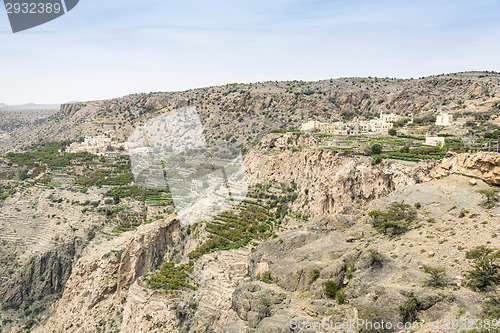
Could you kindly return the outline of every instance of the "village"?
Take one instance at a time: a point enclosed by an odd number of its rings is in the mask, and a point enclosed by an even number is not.
[[[119,151],[123,151],[125,147],[124,143],[113,142],[112,138],[102,135],[98,136],[92,137],[85,137],[82,142],[74,142],[64,149],[66,153],[77,153],[86,152],[100,156],[105,155],[114,155],[119,154]]]
[[[379,135],[396,134],[397,132],[394,128],[394,123],[403,120],[406,125],[413,124],[413,116],[405,117],[392,113],[388,114],[381,112],[378,119],[364,120],[356,119],[349,122],[332,122],[334,123],[321,122],[313,120],[302,124],[300,130],[304,132],[337,135],[347,136],[362,135]],[[435,125],[447,127],[455,125],[453,115],[447,112],[442,112],[436,116]],[[424,145],[435,146],[443,146],[445,143],[445,137],[430,134],[426,131],[425,141]],[[410,134],[406,126],[398,130],[400,134]]]

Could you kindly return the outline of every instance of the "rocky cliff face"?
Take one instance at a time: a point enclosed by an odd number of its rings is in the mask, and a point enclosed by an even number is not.
[[[431,165],[403,164],[374,165],[359,158],[341,157],[304,147],[313,143],[309,137],[291,135],[267,137],[256,151],[250,152],[246,161],[249,173],[254,181],[297,181],[299,189],[312,191],[321,198],[317,188],[322,188],[343,203],[350,202],[353,188],[340,186],[336,183],[357,183],[353,179],[366,182],[355,194],[374,193],[372,197],[363,195],[358,201],[370,202],[368,207],[345,214],[322,215],[324,206],[309,205],[308,211],[317,215],[295,230],[281,230],[278,237],[258,246],[250,245],[242,249],[210,253],[195,261],[193,276],[199,284],[197,291],[185,290],[176,296],[148,289],[141,282],[141,276],[153,270],[163,260],[169,260],[178,252],[181,256],[196,246],[198,234],[183,235],[175,219],[142,226],[135,232],[128,232],[111,241],[101,244],[76,263],[60,300],[54,308],[54,315],[35,332],[154,332],[291,332],[291,321],[308,321],[331,317],[334,322],[355,320],[375,311],[385,321],[397,322],[400,318],[398,308],[411,290],[420,301],[419,318],[429,321],[461,318],[477,318],[481,316],[483,296],[466,288],[463,278],[470,266],[465,258],[465,250],[481,244],[486,240],[494,241],[495,225],[479,223],[498,213],[498,209],[485,211],[480,205],[482,198],[475,190],[488,187],[481,180],[473,187],[463,175],[453,175],[436,181],[414,184],[413,173],[424,173]],[[415,224],[419,226],[396,238],[378,235],[366,214],[366,210],[386,208],[393,201],[411,204],[421,201]],[[446,267],[446,279],[451,284],[442,291],[426,287],[428,278],[422,270],[423,265]],[[324,284],[327,280],[346,286],[346,303],[342,305],[324,295]],[[381,255],[381,262],[375,265],[371,261],[372,249]],[[272,272],[270,284],[259,281],[266,271]],[[460,209],[471,212],[470,216],[458,217]],[[449,257],[461,259],[450,266]],[[395,189],[388,197],[375,198]],[[372,176],[361,178],[361,170]],[[271,164],[281,156],[281,163]],[[332,206],[332,211],[345,209]],[[309,180],[302,184],[301,176]],[[358,169],[357,163],[365,169]]]
[[[285,135],[272,134],[263,139],[257,147],[246,155],[245,166],[250,183],[265,183],[280,182],[297,184],[299,195],[293,206],[293,211],[306,215],[317,215],[330,214],[338,212],[348,212],[375,199],[388,194],[402,186],[414,184],[423,176],[429,173],[437,162],[429,162],[415,163],[400,161],[386,160],[378,164],[370,157],[341,157],[330,151],[309,147],[316,143],[311,137],[293,133],[289,133]]]
[[[175,245],[172,239],[178,227],[178,221],[172,218],[171,220],[145,225],[134,232],[128,232],[113,240],[102,244],[92,250],[75,264],[71,276],[67,282],[62,296],[55,307],[55,312],[44,326],[37,329],[36,332],[59,332],[65,330],[72,332],[94,332],[104,328],[113,331],[117,331],[127,313],[125,303],[129,295],[130,287],[139,277],[156,268]]]
[[[450,174],[457,174],[483,180],[489,184],[498,186],[500,183],[500,155],[493,153],[459,154],[451,152],[450,151],[440,165],[433,171],[429,177],[431,179],[437,179]]]

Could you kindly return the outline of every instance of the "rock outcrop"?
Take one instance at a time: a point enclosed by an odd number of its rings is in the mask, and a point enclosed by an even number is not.
[[[484,181],[489,184],[499,186],[500,184],[500,154],[482,152],[474,154],[460,154],[449,152],[438,167],[429,175],[428,179],[438,179],[451,174],[456,174],[483,180]]]
[[[71,275],[66,284],[63,295],[55,306],[55,312],[43,326],[38,328],[35,332],[59,332],[65,330],[71,332],[92,332],[107,328],[114,330],[122,324],[124,313],[124,304],[127,299],[130,287],[140,276],[155,269],[164,259],[169,247],[173,247],[172,236],[178,228],[178,222],[175,218],[167,221],[160,221],[147,225],[140,226],[137,231],[124,233],[119,237],[98,246],[92,250],[75,264]]]

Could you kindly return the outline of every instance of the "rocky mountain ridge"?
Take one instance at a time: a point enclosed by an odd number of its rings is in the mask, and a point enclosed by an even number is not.
[[[500,101],[500,74],[492,72],[469,72],[444,75],[411,80],[380,78],[344,78],[313,82],[294,81],[245,84],[231,84],[224,86],[195,89],[182,92],[138,94],[110,100],[68,104],[62,105],[59,112],[41,122],[27,131],[14,130],[10,120],[4,120],[8,140],[0,144],[0,152],[45,140],[74,140],[87,136],[106,134],[117,140],[124,141],[136,126],[158,114],[189,105],[195,106],[199,112],[208,140],[215,142],[232,142],[246,150],[251,148],[264,135],[273,130],[298,128],[300,124],[308,120],[331,121],[359,116],[370,118],[376,117],[381,112],[393,112],[401,115],[433,113],[440,109],[462,110],[469,107],[475,112],[486,110]]]

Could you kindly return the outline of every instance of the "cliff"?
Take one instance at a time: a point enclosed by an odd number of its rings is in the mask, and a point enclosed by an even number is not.
[[[390,160],[385,160],[378,164],[371,158],[366,156],[348,157],[339,156],[330,150],[311,148],[316,143],[312,137],[293,133],[288,133],[284,135],[272,134],[264,138],[258,146],[247,154],[245,160],[245,167],[250,183],[270,183],[275,182],[296,183],[299,195],[293,206],[293,211],[307,215],[317,215],[330,214],[338,212],[350,212],[356,207],[360,207],[381,196],[385,196],[402,186],[415,184],[423,176],[429,173],[437,163],[432,161],[418,163]]]
[[[455,174],[462,175],[482,180],[489,184],[499,186],[500,184],[500,155],[493,153],[488,153],[484,152],[473,154],[458,154],[451,152],[449,152],[438,167],[429,175],[428,179],[438,179],[446,175]]]

